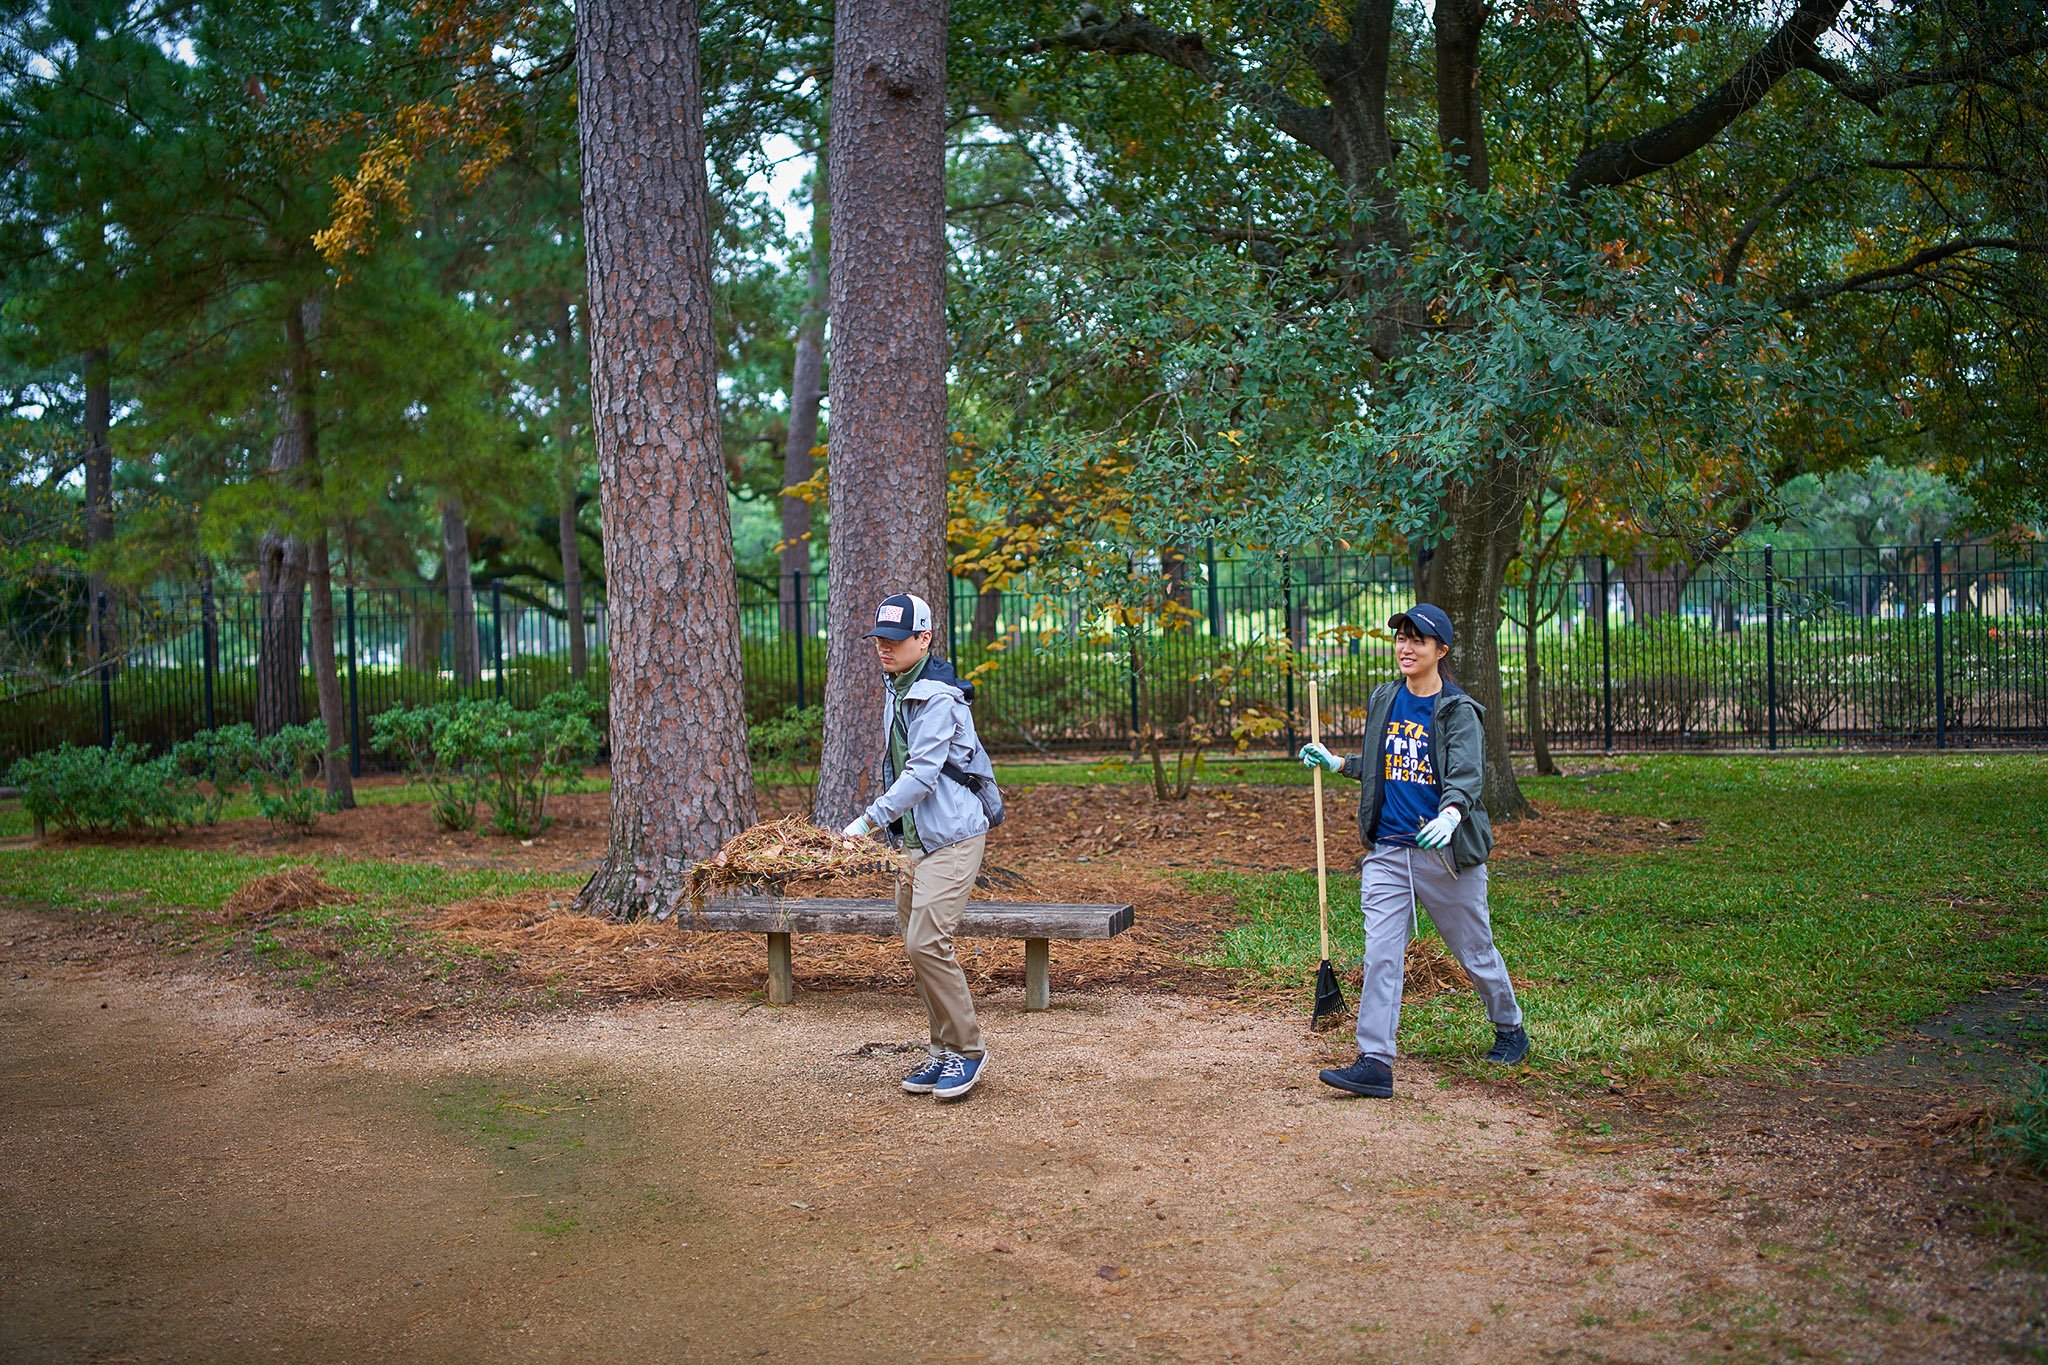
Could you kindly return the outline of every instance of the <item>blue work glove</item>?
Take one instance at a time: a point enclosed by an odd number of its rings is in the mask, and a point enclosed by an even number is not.
[[[846,837],[855,838],[871,835],[875,830],[864,815],[857,818],[844,828],[843,833]]]
[[[1460,807],[1450,806],[1442,809],[1436,817],[1423,825],[1417,836],[1418,846],[1427,849],[1440,849],[1448,846],[1456,829],[1462,821],[1463,815]]]
[[[1299,753],[1299,761],[1306,767],[1321,766],[1333,773],[1341,772],[1343,761],[1318,743],[1313,741],[1304,745]]]

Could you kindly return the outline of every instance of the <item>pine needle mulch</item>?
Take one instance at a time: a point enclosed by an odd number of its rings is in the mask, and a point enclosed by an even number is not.
[[[793,882],[833,881],[877,875],[893,876],[909,867],[905,857],[871,838],[856,838],[821,828],[801,814],[757,824],[729,840],[718,852],[691,868],[689,884],[693,897],[715,890],[753,889],[780,895]]]
[[[329,905],[348,904],[355,900],[354,895],[328,883],[313,864],[306,864],[257,877],[241,887],[227,899],[220,914],[220,922],[232,924],[247,921],[266,922],[281,915]]]
[[[766,947],[763,935],[693,930],[685,917],[618,922],[578,912],[565,891],[536,890],[505,897],[471,900],[448,907],[430,927],[509,962],[528,980],[620,999],[733,995],[766,990]],[[1142,904],[1134,929],[1108,941],[1052,942],[1049,956],[1053,991],[1143,990],[1266,1000],[1272,991],[1190,960],[1208,949],[1228,923],[1216,904],[1163,886]],[[794,942],[793,968],[799,992],[912,991],[912,980],[899,938],[799,933]],[[1130,873],[1105,865],[1084,876],[1028,876],[987,864],[973,897],[978,900],[1083,901],[1133,901]],[[1023,985],[1023,940],[956,938],[956,952],[975,992]],[[782,881],[784,895],[892,898],[894,873],[865,871]]]

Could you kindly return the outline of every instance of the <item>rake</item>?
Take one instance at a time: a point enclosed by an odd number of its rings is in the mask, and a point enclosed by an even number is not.
[[[1324,767],[1319,763],[1314,766],[1313,785],[1321,954],[1322,959],[1317,974],[1311,1021],[1312,1030],[1321,1031],[1336,1027],[1349,1013],[1330,956],[1330,943],[1322,782]],[[1319,696],[1317,683],[1309,681],[1311,740],[1320,746]]]

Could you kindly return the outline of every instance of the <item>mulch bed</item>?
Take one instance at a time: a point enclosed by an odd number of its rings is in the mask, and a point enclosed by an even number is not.
[[[1225,897],[1191,892],[1177,873],[1205,869],[1251,872],[1295,871],[1315,866],[1309,789],[1297,786],[1209,786],[1182,802],[1158,803],[1142,785],[1022,786],[1007,794],[1009,819],[992,837],[976,899],[1133,903],[1134,928],[1107,942],[1053,943],[1050,964],[1056,992],[1108,985],[1261,1001],[1304,990],[1314,964],[1304,964],[1302,981],[1250,982],[1191,963],[1233,925]],[[763,988],[767,955],[757,935],[694,933],[676,924],[614,924],[575,912],[571,887],[432,908],[428,923],[496,956],[522,981],[615,998],[727,994]],[[596,870],[609,836],[609,794],[585,791],[552,799],[555,823],[533,840],[439,830],[425,805],[372,805],[323,817],[309,834],[281,831],[260,820],[238,821],[152,840],[160,845],[299,857],[325,856],[556,874],[569,882]],[[1495,865],[1530,860],[1546,866],[1581,858],[1667,847],[1696,837],[1683,824],[1560,809],[1501,829]],[[794,967],[800,990],[910,989],[910,973],[894,940],[811,934],[797,945]],[[345,900],[309,867],[266,876],[238,894],[224,917],[230,921]],[[1023,984],[1022,942],[962,939],[960,958],[977,990]],[[1356,865],[1355,793],[1334,787],[1324,795],[1332,871]],[[894,885],[887,872],[786,883],[785,894],[889,897]],[[765,788],[757,804],[763,824],[806,813],[810,794],[800,787]],[[1411,998],[1466,986],[1454,962],[1414,962]]]

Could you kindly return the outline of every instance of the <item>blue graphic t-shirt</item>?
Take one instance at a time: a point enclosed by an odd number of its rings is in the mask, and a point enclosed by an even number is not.
[[[1438,814],[1439,798],[1432,756],[1430,726],[1436,697],[1417,697],[1404,685],[1397,690],[1383,738],[1383,782],[1376,840],[1406,846],[1415,846],[1420,827]]]

